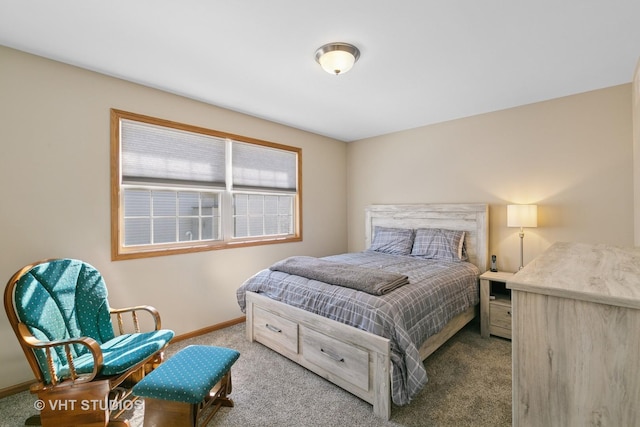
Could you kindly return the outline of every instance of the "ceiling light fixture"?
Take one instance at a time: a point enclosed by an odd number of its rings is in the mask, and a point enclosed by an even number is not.
[[[337,42],[323,45],[316,51],[315,58],[317,62],[321,65],[324,70],[331,74],[337,75],[345,73],[351,69],[360,56],[360,51],[354,46],[347,43]]]

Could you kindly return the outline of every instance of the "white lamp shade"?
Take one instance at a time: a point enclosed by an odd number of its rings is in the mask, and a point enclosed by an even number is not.
[[[532,228],[537,227],[537,205],[507,205],[507,227],[521,227]]]
[[[319,58],[319,62],[323,69],[329,73],[334,74],[344,74],[352,68],[355,62],[355,57],[351,53],[339,50],[335,50],[326,53]]]

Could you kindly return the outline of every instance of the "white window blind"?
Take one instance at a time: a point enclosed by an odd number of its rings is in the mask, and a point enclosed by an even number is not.
[[[282,150],[260,145],[233,141],[232,155],[233,189],[271,190],[293,192],[297,191],[297,153],[290,151]]]
[[[207,135],[190,132],[123,119],[121,123],[121,134],[122,148],[121,159],[123,183],[192,184],[225,187],[225,139]]]

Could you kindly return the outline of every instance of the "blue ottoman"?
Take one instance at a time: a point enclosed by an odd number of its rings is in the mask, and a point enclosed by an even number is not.
[[[144,426],[187,426],[206,425],[221,406],[233,406],[233,401],[226,395],[231,393],[231,368],[240,355],[239,351],[223,347],[192,345],[181,350],[161,364],[133,387],[133,395],[145,398]],[[203,422],[198,422],[208,408],[214,406]]]

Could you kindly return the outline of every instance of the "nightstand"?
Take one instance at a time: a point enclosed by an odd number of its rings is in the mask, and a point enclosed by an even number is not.
[[[511,303],[510,290],[506,288],[506,282],[515,274],[506,272],[495,272],[487,271],[480,276],[480,296],[481,336],[486,339],[490,334],[506,338],[511,339]]]

